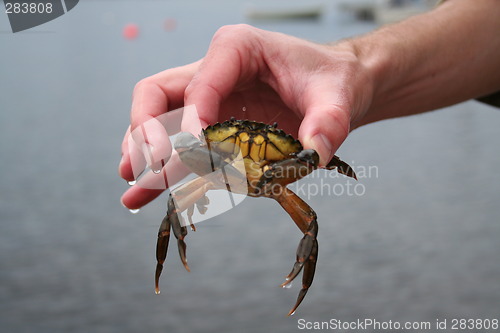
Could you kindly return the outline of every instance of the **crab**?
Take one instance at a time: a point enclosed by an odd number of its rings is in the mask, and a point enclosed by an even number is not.
[[[156,253],[157,263],[155,277],[155,291],[159,294],[159,281],[167,253],[171,229],[176,237],[181,260],[186,270],[190,271],[186,257],[186,245],[184,240],[187,233],[187,226],[181,214],[186,210],[191,230],[196,231],[192,218],[195,205],[201,214],[206,213],[208,202],[206,192],[210,190],[225,190],[254,197],[263,197],[275,199],[287,212],[303,234],[296,252],[296,260],[291,271],[281,285],[286,288],[303,269],[302,286],[295,304],[288,313],[290,317],[301,303],[313,281],[318,253],[318,226],[316,213],[308,204],[286,186],[304,177],[317,169],[335,170],[342,174],[356,179],[355,171],[335,155],[326,166],[320,166],[317,151],[310,149],[303,149],[302,144],[284,131],[277,128],[277,124],[270,125],[259,122],[231,118],[231,120],[215,124],[204,129],[198,138],[187,132],[180,133],[173,145],[183,163],[198,177],[172,190],[167,203],[167,213],[159,228]]]

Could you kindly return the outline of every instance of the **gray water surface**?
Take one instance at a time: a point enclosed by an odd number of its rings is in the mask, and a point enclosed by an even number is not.
[[[304,198],[318,213],[320,250],[316,277],[310,292],[294,317],[285,316],[295,300],[301,282],[286,290],[278,287],[293,264],[300,233],[277,203],[264,199],[247,199],[235,209],[201,224],[187,238],[191,273],[185,272],[173,247],[164,271],[161,296],[153,293],[154,253],[157,229],[165,210],[165,195],[132,216],[118,201],[127,184],[116,175],[122,136],[129,122],[130,94],[137,80],[165,69],[193,61],[203,56],[214,32],[222,25],[244,22],[322,42],[363,33],[374,28],[370,23],[359,23],[335,10],[335,5],[325,2],[326,14],[320,21],[278,22],[247,22],[242,1],[182,1],[83,1],[68,14],[29,32],[10,34],[6,18],[0,14],[0,104],[0,325],[2,332],[101,332],[299,332],[298,320],[315,321],[371,319],[393,322],[451,320],[455,318],[500,318],[500,152],[500,111],[473,101],[428,114],[376,123],[354,131],[337,154],[358,168],[374,166],[373,173],[359,179],[358,195],[325,193]],[[347,179],[320,172],[300,182],[324,191],[337,182],[347,189]],[[135,21],[141,29],[139,39],[130,41],[121,38],[123,25]],[[166,18],[176,18],[176,30],[167,32],[161,27]]]

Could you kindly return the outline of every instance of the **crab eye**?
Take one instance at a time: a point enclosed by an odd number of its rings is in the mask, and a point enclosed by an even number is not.
[[[319,157],[316,151],[312,149],[305,149],[307,150],[303,150],[296,154],[297,159],[301,162],[315,167],[318,166],[319,162]]]

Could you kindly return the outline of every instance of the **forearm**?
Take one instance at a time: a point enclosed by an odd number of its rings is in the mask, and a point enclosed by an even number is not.
[[[366,112],[360,111],[352,115],[352,128],[383,119],[408,115],[432,110],[491,93],[500,89],[500,2],[496,0],[450,0],[433,11],[396,24],[384,27],[368,35],[346,41],[350,45],[373,79],[374,93],[370,108]]]

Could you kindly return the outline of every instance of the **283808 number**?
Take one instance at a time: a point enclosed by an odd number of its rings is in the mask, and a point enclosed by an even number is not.
[[[29,3],[25,2],[23,3],[6,3],[5,6],[7,14],[48,14],[52,13],[53,9],[52,3]]]
[[[499,328],[499,319],[452,319],[451,322],[452,326],[451,327],[452,330],[463,330],[467,329],[468,330],[487,330],[491,329],[495,330]]]

